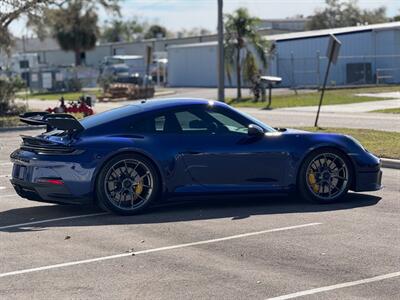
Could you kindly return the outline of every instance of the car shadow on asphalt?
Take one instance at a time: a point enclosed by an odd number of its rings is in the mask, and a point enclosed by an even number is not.
[[[244,196],[210,198],[182,199],[151,207],[144,213],[133,216],[118,216],[109,214],[65,220],[59,220],[29,225],[6,227],[15,224],[29,222],[33,219],[36,221],[60,218],[79,215],[100,213],[98,209],[92,206],[60,205],[48,205],[44,204],[40,206],[18,208],[0,212],[0,232],[21,232],[38,231],[54,227],[85,227],[111,225],[130,225],[178,222],[213,219],[229,218],[233,221],[257,215],[266,215],[300,213],[309,213],[346,210],[376,205],[381,199],[380,197],[366,194],[349,193],[341,202],[321,205],[304,202],[293,196],[266,196],[262,197]]]

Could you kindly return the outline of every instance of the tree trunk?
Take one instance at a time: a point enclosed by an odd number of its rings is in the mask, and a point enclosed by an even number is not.
[[[241,91],[241,73],[240,56],[240,48],[239,46],[237,50],[236,63],[237,87],[237,100],[241,100],[242,96]]]
[[[75,52],[75,66],[80,66],[82,62],[81,61],[81,53],[80,49],[76,49]]]

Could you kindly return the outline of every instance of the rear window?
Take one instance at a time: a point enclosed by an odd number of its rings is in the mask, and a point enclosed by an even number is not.
[[[89,129],[101,125],[132,115],[136,114],[142,111],[141,107],[137,105],[127,105],[122,107],[121,107],[110,110],[84,118],[80,122],[85,129]]]

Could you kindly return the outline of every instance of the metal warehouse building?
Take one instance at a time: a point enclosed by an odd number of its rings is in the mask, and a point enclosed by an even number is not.
[[[120,55],[137,55],[146,56],[146,49],[148,46],[152,47],[154,53],[163,54],[169,45],[176,45],[198,43],[208,42],[217,40],[217,35],[211,34],[209,35],[169,38],[162,38],[139,40],[128,42],[100,43],[94,49],[82,52],[81,57],[83,64],[89,67],[98,67],[105,56]],[[21,54],[34,53],[38,55],[40,63],[50,66],[70,66],[74,64],[75,60],[73,52],[63,51],[55,39],[46,37],[43,41],[38,38],[20,38],[15,40],[15,43],[11,52],[14,54]],[[266,20],[262,28],[258,29],[261,35],[282,33],[299,28],[301,20],[295,19],[291,20]],[[10,58],[5,52],[0,49],[0,66],[8,66]]]
[[[268,70],[264,70],[264,74],[275,75],[283,78],[281,86],[290,87],[315,87],[321,84],[327,64],[326,51],[330,34],[334,34],[341,42],[342,46],[337,64],[332,67],[328,81],[328,85],[348,85],[386,83],[400,83],[400,22],[394,22],[381,24],[342,28],[273,35],[267,37],[275,46],[274,54],[270,58]],[[203,86],[214,87],[217,83],[217,42],[171,46],[167,49],[169,62],[168,69],[170,86]],[[232,85],[226,81],[227,87]]]

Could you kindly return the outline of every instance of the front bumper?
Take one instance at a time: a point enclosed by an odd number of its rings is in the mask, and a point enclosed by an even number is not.
[[[382,189],[382,171],[379,169],[374,171],[368,172],[358,172],[358,174],[356,174],[355,185],[354,191],[358,192],[371,191],[376,191]]]
[[[360,153],[349,154],[352,160],[354,165],[354,180],[351,189],[356,192],[375,191],[382,189],[382,179],[381,162],[379,158],[371,153],[367,151]]]

